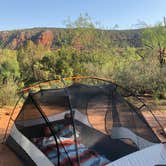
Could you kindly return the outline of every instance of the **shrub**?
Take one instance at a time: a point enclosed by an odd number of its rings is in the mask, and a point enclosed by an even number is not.
[[[17,98],[17,85],[11,80],[9,81],[5,84],[0,85],[0,107],[2,107],[6,105],[12,105],[16,102]]]

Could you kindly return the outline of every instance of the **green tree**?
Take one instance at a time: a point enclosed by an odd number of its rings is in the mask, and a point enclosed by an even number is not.
[[[90,50],[100,48],[107,48],[110,44],[110,39],[106,33],[108,32],[100,30],[98,30],[95,23],[94,24],[91,18],[90,18],[88,14],[82,15],[82,14],[74,21],[72,21],[69,19],[65,22],[66,24],[67,31],[70,37],[70,41],[72,46],[78,50],[82,51],[83,50]]]
[[[46,53],[44,57],[40,60],[35,63],[35,66],[36,70],[40,76],[40,80],[47,79],[53,79],[57,77],[65,77],[69,76],[78,75],[82,74],[84,70],[82,63],[83,63],[83,58],[78,50],[77,50],[72,47],[68,46],[65,46],[61,48],[61,49],[53,51],[49,53]]]
[[[145,28],[142,34],[142,39],[144,46],[152,51],[155,56],[156,54],[161,67],[164,65],[166,56],[166,27],[165,27],[160,24],[154,27],[149,27]]]
[[[17,61],[16,54],[16,52],[11,50],[3,49],[5,50],[1,50],[0,55],[0,106],[9,105],[10,105],[14,103],[17,97],[17,92],[19,88],[20,82],[19,83],[20,78],[20,74],[19,65]]]
[[[38,72],[39,80],[47,80],[56,78],[56,64],[59,54],[58,56],[58,51],[54,51],[50,52],[46,52],[44,57],[40,60],[35,63],[36,72]]]
[[[8,80],[12,79],[14,81],[18,81],[20,77],[20,75],[19,64],[18,64],[15,51],[5,50],[4,49],[1,53],[0,58],[1,56],[0,65],[0,73],[1,83],[4,84],[8,82]]]
[[[37,61],[41,60],[45,53],[45,51],[42,45],[39,44],[39,45],[34,44],[33,42],[29,40],[25,46],[20,48],[17,53],[17,57],[19,64],[21,72],[21,76],[22,80],[25,84],[28,84],[39,80],[38,75],[38,73],[36,71],[35,65]]]

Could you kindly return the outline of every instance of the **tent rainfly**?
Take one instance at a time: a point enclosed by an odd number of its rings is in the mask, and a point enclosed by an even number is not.
[[[131,92],[108,80],[94,77],[73,77],[59,80],[54,80],[33,85],[23,90],[24,95],[27,94],[25,101],[17,117],[9,134],[5,140],[7,145],[13,149],[17,155],[21,157],[25,163],[25,165],[52,166],[101,166],[105,165],[112,166],[134,166],[132,165],[146,166],[166,164],[166,145],[162,144],[147,123],[141,113],[142,110],[148,110],[147,106],[136,96],[133,97]],[[142,104],[138,107],[133,104],[128,98],[131,96]]]

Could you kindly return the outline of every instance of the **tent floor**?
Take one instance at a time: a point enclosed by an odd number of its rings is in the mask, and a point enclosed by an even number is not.
[[[138,150],[137,148],[131,145],[127,144],[122,141],[118,139],[113,139],[109,136],[93,128],[89,127],[81,122],[76,120],[76,129],[79,133],[79,138],[81,143],[82,143],[88,148],[92,150],[97,152],[98,154],[103,155],[111,161],[113,161],[129,154],[134,152]],[[30,139],[36,137],[42,137],[43,135],[42,131],[43,129],[43,123],[42,125],[38,125],[30,127],[27,127],[22,130],[22,133]],[[63,124],[65,123],[64,120],[59,120],[61,121],[57,121],[53,122],[53,125],[58,124]]]
[[[101,132],[85,125],[77,121],[76,125],[78,132],[79,130],[81,142],[90,149],[91,149],[97,152],[98,154],[103,155],[111,161],[117,160],[118,159],[129,154],[134,152],[138,150],[137,148],[127,144],[122,141],[118,139],[113,139],[108,135],[104,134]]]

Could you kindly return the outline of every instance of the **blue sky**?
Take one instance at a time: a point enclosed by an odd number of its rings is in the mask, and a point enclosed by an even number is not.
[[[64,22],[69,16],[73,21],[81,14],[88,13],[91,18],[95,21],[99,22],[106,28],[112,28],[117,23],[120,29],[127,29],[134,28],[136,24],[140,21],[144,21],[148,24],[154,25],[156,23],[163,20],[162,19],[166,14],[166,0],[0,0],[0,30],[6,30],[27,28],[38,27],[65,27]]]

